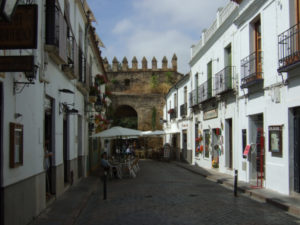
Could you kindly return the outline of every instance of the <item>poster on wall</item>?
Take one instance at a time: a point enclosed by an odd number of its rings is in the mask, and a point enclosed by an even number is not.
[[[282,156],[282,125],[277,125],[279,126],[269,126],[269,151],[272,152],[272,156]]]

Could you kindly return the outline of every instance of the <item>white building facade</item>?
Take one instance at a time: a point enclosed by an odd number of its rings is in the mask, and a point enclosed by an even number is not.
[[[300,178],[299,115],[300,98],[297,94],[300,90],[299,67],[299,51],[298,26],[300,18],[299,13],[299,0],[244,0],[230,2],[226,7],[218,11],[216,20],[209,29],[204,31],[198,44],[191,48],[191,81],[190,106],[193,112],[192,117],[193,123],[192,128],[193,163],[205,168],[214,168],[220,172],[233,175],[234,170],[238,170],[240,180],[248,182],[254,187],[270,189],[288,195],[299,195],[300,189]]]
[[[97,37],[91,26],[92,14],[85,1],[72,0],[40,1],[20,1],[13,16],[11,24],[0,25],[2,43],[0,53],[1,70],[0,74],[1,126],[1,140],[0,144],[1,156],[1,224],[26,224],[41,212],[51,200],[59,196],[69,187],[87,174],[88,142],[89,133],[87,108],[90,85],[94,75],[104,73],[98,44],[96,42]],[[28,38],[33,37],[35,43],[29,47],[23,47],[19,34],[23,31],[22,35]],[[30,18],[28,23],[36,22],[36,34],[33,28],[26,33],[26,25],[27,21],[25,17]],[[10,47],[9,39],[21,42],[19,47]],[[4,66],[5,62],[13,62],[15,68]],[[29,71],[25,72],[24,64],[29,66]],[[16,58],[28,56],[29,62],[24,58]],[[4,29],[8,35],[3,37]]]
[[[163,114],[164,115],[163,122],[164,122],[163,129],[165,130],[166,134],[164,142],[170,144],[173,150],[172,155],[173,159],[182,160],[187,162],[192,163],[193,158],[192,145],[192,123],[191,110],[189,107],[188,98],[188,94],[191,90],[190,79],[190,74],[187,74],[174,85],[170,90],[166,96],[166,103]]]

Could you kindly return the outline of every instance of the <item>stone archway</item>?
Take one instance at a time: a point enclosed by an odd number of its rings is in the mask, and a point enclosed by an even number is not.
[[[121,105],[117,107],[114,112],[114,120],[113,118],[114,124],[112,125],[116,126],[120,126],[129,128],[136,129],[138,128],[138,115],[135,109],[132,107],[128,105]]]

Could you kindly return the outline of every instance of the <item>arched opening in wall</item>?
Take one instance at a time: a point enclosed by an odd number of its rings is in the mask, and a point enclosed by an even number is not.
[[[117,107],[114,113],[113,124],[113,126],[120,126],[133,129],[137,129],[138,127],[138,117],[137,113],[133,107],[126,105],[122,105],[122,106]]]

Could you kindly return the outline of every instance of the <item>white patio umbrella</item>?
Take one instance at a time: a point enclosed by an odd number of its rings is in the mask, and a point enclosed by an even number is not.
[[[141,136],[141,131],[133,129],[126,128],[118,126],[117,126],[106,130],[93,135],[91,137],[109,138],[130,138],[128,137],[135,138]]]
[[[162,136],[166,134],[165,131],[161,130],[157,130],[153,131],[143,131],[141,135],[142,136],[144,137],[149,136]]]

